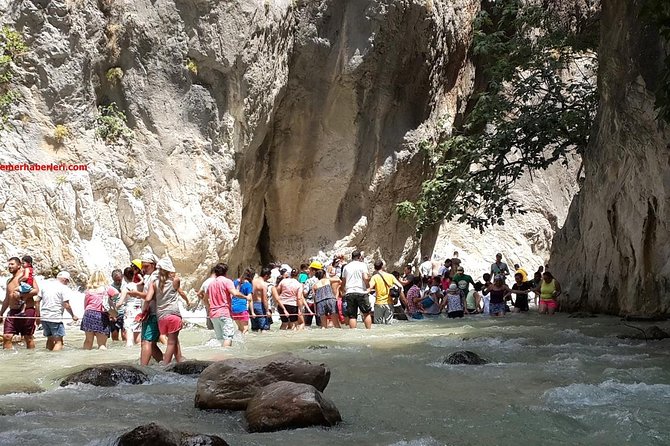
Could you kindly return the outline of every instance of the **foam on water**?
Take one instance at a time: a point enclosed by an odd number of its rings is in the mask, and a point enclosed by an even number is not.
[[[591,384],[581,383],[550,389],[543,394],[544,398],[551,407],[569,409],[598,406],[607,406],[613,404],[620,404],[624,401],[641,401],[639,400],[670,402],[670,384],[622,383],[616,380],[607,380],[598,384]]]

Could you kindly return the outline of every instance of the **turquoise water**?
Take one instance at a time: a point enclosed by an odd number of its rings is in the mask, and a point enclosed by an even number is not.
[[[391,326],[374,326],[372,330],[313,330],[239,336],[232,348],[226,351],[210,340],[212,332],[194,327],[181,332],[185,355],[191,359],[222,359],[228,357],[255,357],[285,350],[331,368],[332,378],[325,392],[338,407],[345,422],[331,429],[313,428],[262,434],[245,433],[243,412],[206,412],[193,408],[196,379],[166,373],[158,366],[148,367],[152,379],[147,385],[98,388],[86,385],[57,388],[59,378],[88,364],[123,361],[137,362],[139,350],[111,342],[107,351],[82,351],[82,333],[75,327],[68,327],[65,350],[59,353],[45,352],[41,338],[36,351],[17,350],[0,352],[2,376],[1,393],[40,387],[41,393],[12,393],[0,395],[0,423],[0,445],[39,445],[50,444],[93,445],[112,444],[121,433],[152,420],[185,431],[218,434],[232,445],[303,444],[425,445],[542,444],[612,445],[616,444],[669,445],[670,429],[666,419],[670,413],[670,340],[650,342],[617,339],[616,334],[634,332],[614,318],[570,319],[565,315],[550,317],[528,314],[496,319],[476,316],[457,321],[444,319],[416,322],[399,322]],[[471,349],[492,362],[481,366],[450,366],[441,362],[451,351]]]

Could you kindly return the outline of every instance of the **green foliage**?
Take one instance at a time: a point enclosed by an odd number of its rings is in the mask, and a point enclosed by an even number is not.
[[[192,74],[197,75],[198,73],[198,67],[197,63],[194,59],[190,58],[188,58],[186,63],[186,67]]]
[[[14,73],[12,65],[17,59],[27,52],[28,48],[23,39],[21,34],[7,26],[3,26],[0,30],[0,129],[2,129],[9,118],[10,109],[19,97],[18,93],[10,89],[10,84],[14,77]]]
[[[472,50],[488,83],[485,89],[472,97],[473,105],[452,135],[436,144],[428,144],[427,150],[433,173],[423,184],[418,201],[399,203],[397,210],[401,216],[415,220],[419,234],[425,227],[448,219],[466,223],[482,231],[491,224],[504,224],[504,214],[524,213],[523,207],[510,196],[510,189],[523,173],[546,168],[556,161],[563,160],[573,151],[581,151],[586,146],[597,103],[597,94],[594,76],[596,60],[594,53],[585,50],[596,45],[591,34],[586,40],[557,23],[544,9],[523,5],[517,0],[494,1],[476,17]]]
[[[114,102],[107,106],[98,106],[99,115],[96,118],[95,122],[96,126],[96,136],[108,143],[115,143],[121,141],[130,142],[134,136],[133,131],[127,127],[127,119],[125,113],[119,110]]]
[[[139,187],[135,187],[132,192],[133,196],[138,199],[142,198],[143,194],[142,189]]]
[[[106,78],[110,84],[115,85],[123,78],[124,74],[123,70],[119,67],[115,67],[108,69],[106,73]]]
[[[666,48],[670,48],[670,3],[666,0],[648,0],[645,4],[642,12],[645,19],[657,27],[661,37],[665,42]],[[670,53],[664,57],[664,66],[658,88],[655,93],[656,99],[656,105],[659,118],[664,120],[670,123]]]

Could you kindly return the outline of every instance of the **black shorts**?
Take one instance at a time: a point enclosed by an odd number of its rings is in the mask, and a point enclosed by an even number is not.
[[[110,321],[110,331],[114,332],[115,331],[123,331],[124,323],[124,315],[119,314],[116,320],[114,321]]]
[[[448,318],[462,318],[464,315],[464,311],[460,310],[461,311],[456,311],[450,312],[447,314]]]
[[[284,314],[280,312],[280,320],[284,323],[293,322],[297,322],[298,320],[298,307],[294,305],[284,305],[284,307],[289,316],[284,316]]]
[[[357,318],[359,309],[364,314],[372,312],[372,308],[369,301],[369,295],[366,293],[349,293],[344,296],[346,303],[346,309],[345,316],[352,318]]]

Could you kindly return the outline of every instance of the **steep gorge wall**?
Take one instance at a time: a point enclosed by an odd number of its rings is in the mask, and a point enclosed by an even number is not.
[[[641,13],[644,0],[603,0],[599,64],[600,105],[592,141],[584,156],[585,183],[571,207],[565,227],[554,239],[551,260],[552,269],[567,289],[562,304],[564,308],[584,308],[611,313],[668,313],[670,309],[670,234],[668,226],[670,215],[670,131],[667,124],[656,120],[654,92],[661,77],[662,63],[669,49],[663,45],[658,32]]]
[[[423,162],[417,144],[452,125],[449,118],[457,115],[471,90],[474,75],[467,57],[473,18],[480,4],[473,0],[260,1],[168,0],[115,1],[111,0],[19,1],[0,0],[0,21],[14,25],[25,37],[30,49],[18,68],[21,100],[11,116],[10,129],[0,133],[0,163],[64,162],[89,164],[87,173],[0,173],[8,187],[0,190],[0,255],[33,254],[42,267],[56,265],[85,272],[122,265],[148,247],[159,255],[169,253],[181,273],[205,276],[208,266],[222,258],[238,266],[275,257],[292,262],[323,250],[357,246],[388,259],[412,258],[416,245],[411,229],[395,217],[394,204],[416,193],[422,178]],[[97,106],[116,102],[125,113],[136,136],[132,144],[106,144],[94,136]],[[66,124],[73,135],[62,144],[54,139],[55,124]],[[116,83],[106,79],[107,69],[121,67],[124,76]],[[191,59],[198,71],[186,67]]]

